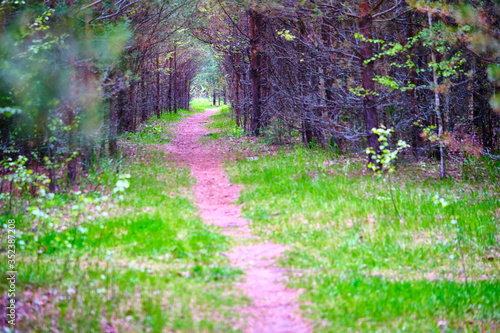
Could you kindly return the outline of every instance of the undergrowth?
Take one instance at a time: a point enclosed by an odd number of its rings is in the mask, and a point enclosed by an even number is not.
[[[159,118],[155,117],[151,118],[141,125],[139,131],[132,133],[128,133],[123,136],[123,139],[131,142],[135,144],[158,144],[171,142],[171,138],[173,137],[173,133],[171,124],[179,122],[188,115],[192,114],[195,112],[180,109],[175,113],[162,113]],[[164,125],[168,124],[168,126]]]

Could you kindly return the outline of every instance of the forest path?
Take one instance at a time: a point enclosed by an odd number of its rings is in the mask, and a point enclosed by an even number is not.
[[[298,300],[299,291],[289,289],[285,285],[284,270],[277,267],[275,263],[285,250],[285,246],[268,242],[262,243],[256,243],[257,239],[249,231],[247,220],[241,217],[241,208],[233,203],[238,199],[241,188],[229,182],[228,177],[224,172],[222,166],[222,154],[212,145],[205,145],[197,140],[209,132],[202,126],[209,121],[209,117],[217,112],[217,108],[191,116],[182,122],[178,127],[174,141],[168,148],[178,161],[190,165],[192,175],[198,180],[194,188],[196,203],[200,209],[200,214],[205,223],[221,227],[226,235],[243,239],[252,239],[252,245],[238,245],[227,255],[233,266],[240,268],[245,272],[246,277],[245,281],[237,283],[236,287],[242,290],[246,296],[251,299],[251,305],[238,311],[247,318],[243,331],[249,333],[307,333],[312,331],[309,325],[301,318]]]

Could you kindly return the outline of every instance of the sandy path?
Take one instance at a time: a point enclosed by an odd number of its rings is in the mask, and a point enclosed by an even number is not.
[[[285,278],[283,269],[276,268],[276,261],[286,248],[282,245],[265,242],[259,244],[244,246],[237,246],[227,255],[233,265],[245,271],[246,281],[238,283],[236,287],[242,289],[247,297],[251,298],[252,304],[248,307],[243,309],[239,312],[248,316],[243,331],[249,333],[306,333],[312,331],[300,316],[299,307],[297,300],[299,292],[287,288],[283,282]],[[214,114],[217,110],[209,110],[202,114],[196,114],[188,118],[178,126],[177,135],[173,143],[169,148],[179,161],[190,165],[193,176],[198,180],[195,189],[196,204],[200,207],[200,214],[206,223],[222,227],[225,234],[235,237],[248,238],[255,238],[250,234],[246,219],[240,217],[241,209],[232,203],[238,199],[240,191],[240,187],[229,182],[227,175],[223,172],[222,165],[221,153],[214,148],[202,144],[196,141],[208,132],[202,125],[208,121],[208,117]]]

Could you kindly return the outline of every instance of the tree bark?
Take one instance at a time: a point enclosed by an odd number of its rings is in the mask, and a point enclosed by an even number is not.
[[[175,45],[174,48],[174,58],[173,63],[174,61],[173,81],[173,98],[172,96],[173,102],[173,112],[176,113],[177,113],[178,104],[177,97],[178,99],[177,92],[177,45]]]
[[[141,91],[142,99],[140,107],[141,117],[141,122],[142,122],[146,121],[147,117],[147,109],[146,111],[147,105],[147,90],[146,92],[147,71],[142,75],[141,80]]]
[[[443,133],[443,121],[440,108],[440,102],[439,89],[438,78],[437,74],[436,67],[433,67],[433,81],[434,89],[435,111],[436,115],[438,124],[438,133],[440,156],[440,178],[443,179],[446,173],[445,169],[444,152],[444,148],[441,142]],[[433,39],[432,32],[432,15],[429,10],[428,15],[429,30],[431,28],[431,40]],[[431,60],[435,65],[437,62],[436,55],[433,49],[431,52]]]
[[[117,139],[117,124],[116,109],[116,105],[115,101],[112,96],[110,100],[109,119],[109,132],[108,141],[109,153],[111,158],[117,158],[118,154]]]
[[[172,97],[173,79],[173,59],[174,58],[170,57],[169,62],[169,78],[168,97],[168,109],[169,113],[172,113]]]
[[[68,183],[70,185],[74,183],[76,179],[77,165],[76,156],[72,156],[73,151],[76,147],[75,142],[76,129],[75,124],[75,116],[74,111],[71,106],[68,110],[68,126],[71,127],[68,133],[68,139],[69,159],[67,167],[67,171]]]
[[[254,136],[259,136],[261,125],[261,82],[260,78],[261,60],[261,52],[259,47],[260,31],[262,22],[261,15],[254,10],[250,10],[250,31],[251,65],[250,73],[251,79],[252,103],[252,112],[251,131]]]
[[[160,77],[160,55],[158,55],[156,60],[156,89],[156,114],[158,118],[160,118],[161,108],[161,104],[160,106],[161,100],[161,96]]]
[[[363,105],[368,146],[372,148],[376,155],[379,153],[379,144],[377,135],[371,130],[378,127],[378,118],[376,104],[376,99],[373,94],[375,90],[375,85],[373,79],[375,77],[374,70],[374,62],[372,61],[364,65],[364,61],[372,58],[373,56],[372,43],[365,41],[361,41],[361,53],[362,57],[361,61],[362,71],[362,87],[366,95],[363,99]],[[362,34],[366,40],[372,38],[373,22],[371,14],[371,7],[368,0],[363,0],[360,6],[360,16],[361,18],[359,22],[361,35]],[[368,154],[368,163],[377,164],[374,154]]]
[[[214,82],[213,97],[213,106],[216,106],[216,93],[215,82]]]
[[[236,118],[236,126],[241,126],[241,117],[240,94],[240,74],[238,70],[239,68],[239,56],[238,52],[235,56],[235,102],[233,106],[235,112]]]

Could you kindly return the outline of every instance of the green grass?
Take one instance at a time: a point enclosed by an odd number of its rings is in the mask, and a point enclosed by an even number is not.
[[[190,109],[194,112],[202,112],[208,109],[215,108],[210,100],[205,98],[194,98],[190,103]]]
[[[100,332],[113,329],[122,332],[234,332],[233,324],[235,317],[233,307],[243,301],[232,288],[232,281],[242,273],[230,267],[228,260],[221,253],[229,249],[229,240],[214,228],[204,224],[193,206],[190,191],[193,181],[188,170],[178,165],[161,150],[145,145],[152,142],[151,137],[138,135],[134,140],[140,144],[133,160],[125,160],[122,165],[111,165],[95,175],[89,176],[99,185],[95,191],[74,195],[60,194],[40,204],[40,208],[50,216],[41,220],[28,215],[17,217],[18,238],[23,240],[24,246],[18,241],[17,280],[17,299],[23,306],[18,308],[18,330],[28,332],[68,331],[83,332]],[[130,174],[129,185],[123,194],[110,192],[123,174]],[[164,115],[154,123],[166,129],[182,115]],[[7,287],[6,279],[0,281],[0,292],[2,296]],[[0,265],[0,274],[5,277],[6,265]],[[2,263],[6,261],[4,251],[0,254]]]
[[[466,329],[488,332],[492,323],[497,331],[500,320],[500,266],[499,225],[500,207],[498,184],[439,181],[423,176],[416,166],[409,165],[399,170],[390,182],[364,172],[364,160],[349,158],[333,160],[324,154],[298,148],[292,151],[282,151],[276,155],[251,160],[244,158],[229,167],[234,182],[245,184],[246,188],[239,199],[245,204],[244,212],[252,221],[255,232],[266,239],[293,246],[282,263],[292,270],[291,286],[306,290],[302,296],[303,308],[316,325],[319,332],[454,332]],[[391,191],[401,218],[396,214],[390,195]],[[442,198],[448,205],[444,206],[438,198]]]
[[[203,139],[205,141],[218,140],[224,137],[234,137],[235,132],[232,130],[236,128],[236,123],[232,115],[230,107],[226,105],[221,107],[220,111],[213,115],[209,117],[210,121],[205,127],[212,132],[205,135]]]
[[[230,106],[222,106],[220,111],[210,117],[210,122],[207,126],[208,129],[215,130],[221,130],[225,132],[228,131],[236,126],[235,122],[230,111]]]

